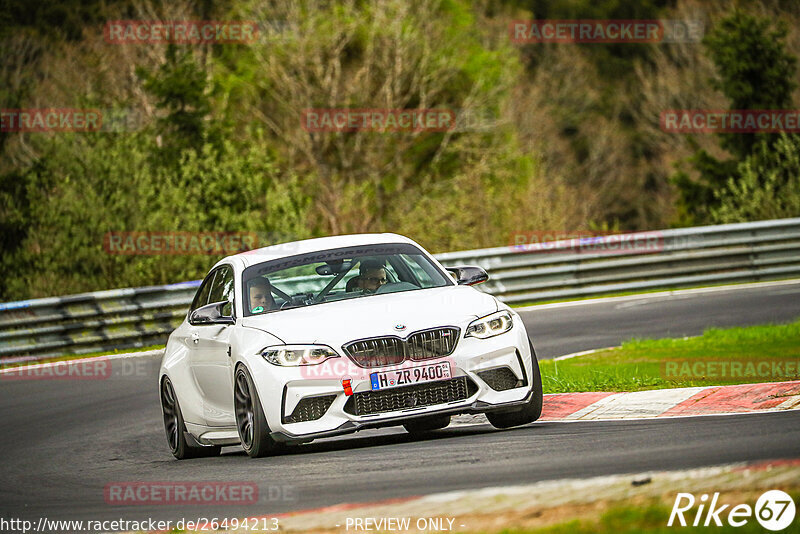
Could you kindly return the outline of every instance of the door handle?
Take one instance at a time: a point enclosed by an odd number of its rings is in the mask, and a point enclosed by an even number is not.
[[[194,344],[198,344],[199,342],[199,334],[196,332],[192,332],[191,335],[191,339]]]

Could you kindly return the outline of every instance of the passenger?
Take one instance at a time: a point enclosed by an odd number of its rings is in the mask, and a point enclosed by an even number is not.
[[[266,278],[260,277],[248,282],[250,313],[260,313],[274,309],[276,304],[272,295],[269,281]]]

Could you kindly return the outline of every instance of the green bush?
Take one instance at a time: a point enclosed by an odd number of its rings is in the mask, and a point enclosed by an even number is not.
[[[106,288],[169,283],[200,278],[217,258],[199,255],[110,255],[103,247],[106,232],[254,232],[264,236],[304,237],[305,199],[293,176],[281,176],[268,155],[264,142],[254,135],[255,142],[243,147],[226,140],[218,147],[207,144],[197,149],[186,149],[179,155],[177,165],[161,162],[154,137],[148,133],[126,134],[98,134],[93,137],[55,136],[48,140],[45,155],[18,178],[26,185],[27,201],[36,208],[31,210],[27,235],[13,252],[3,255],[2,266],[6,276],[2,299],[11,299],[72,293]]]
[[[712,211],[712,221],[719,223],[728,223],[792,217],[800,217],[800,136],[781,134],[780,138],[772,145],[762,141],[757,147],[754,153],[738,165],[737,173],[729,178],[723,187],[714,193],[719,206]]]
[[[712,86],[726,95],[731,110],[782,109],[791,106],[797,60],[786,48],[787,28],[779,22],[776,29],[774,21],[767,17],[755,17],[737,8],[721,20],[703,40],[707,52],[714,62],[718,77],[712,81]],[[693,181],[686,172],[675,173],[673,181],[680,193],[680,201],[688,223],[703,223],[717,220],[721,209],[726,219],[734,213],[730,208],[721,206],[719,201],[724,197],[729,197],[731,193],[719,193],[720,189],[732,190],[728,179],[740,163],[745,163],[757,149],[767,150],[778,137],[773,134],[723,134],[719,136],[720,146],[732,155],[733,159],[719,160],[704,150],[699,150],[690,160],[699,177]],[[746,189],[758,183],[754,182],[750,185],[741,185]]]

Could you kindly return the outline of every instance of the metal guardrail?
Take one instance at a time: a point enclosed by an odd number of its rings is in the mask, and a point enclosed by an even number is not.
[[[770,280],[800,276],[800,218],[678,229],[585,239],[561,241],[536,247],[516,246],[439,254],[436,258],[445,265],[472,264],[481,266],[490,273],[490,281],[478,287],[508,303],[531,302],[661,288],[667,289],[710,284]],[[626,248],[625,241],[632,242],[638,240],[643,245]]]
[[[5,361],[34,359],[63,354],[78,354],[122,348],[135,348],[164,343],[169,334],[183,320],[200,280],[177,284],[123,289],[5,303],[0,303],[0,358]]]
[[[711,284],[769,280],[800,277],[800,218],[678,229],[457,252],[438,254],[437,259],[446,266],[479,265],[490,273],[490,281],[478,287],[508,303],[536,302],[660,288],[667,289]],[[115,290],[0,304],[0,358],[4,361],[34,359],[69,353],[74,354],[161,344],[184,316],[200,281],[177,284]]]

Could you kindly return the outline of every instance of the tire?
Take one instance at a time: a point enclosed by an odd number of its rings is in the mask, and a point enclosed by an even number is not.
[[[531,352],[532,368],[532,394],[530,400],[524,406],[513,411],[507,411],[487,412],[486,415],[490,423],[495,427],[501,429],[527,424],[536,421],[541,415],[543,403],[543,398],[541,378],[538,362],[532,343],[529,338],[529,343]]]
[[[447,427],[450,423],[451,417],[450,415],[437,415],[416,419],[403,424],[403,425],[408,433],[414,434],[423,433]]]
[[[264,457],[275,453],[279,448],[278,443],[270,437],[270,432],[256,388],[248,370],[243,366],[239,366],[235,373],[234,396],[234,403],[237,428],[243,449],[252,458]]]
[[[180,460],[194,458],[218,456],[221,450],[221,446],[198,446],[191,437],[187,439],[188,435],[177,398],[169,378],[165,377],[162,381],[160,395],[166,435],[168,444],[173,455]]]

